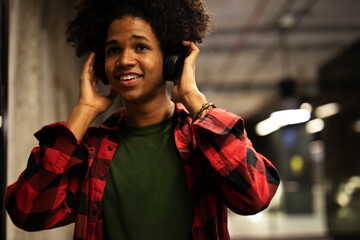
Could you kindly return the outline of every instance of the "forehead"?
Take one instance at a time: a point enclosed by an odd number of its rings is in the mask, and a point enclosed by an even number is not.
[[[138,17],[125,16],[121,18],[113,20],[110,24],[107,30],[107,39],[113,38],[116,37],[131,37],[134,35],[144,36],[150,40],[154,41],[158,41],[149,23],[144,20],[143,19]]]

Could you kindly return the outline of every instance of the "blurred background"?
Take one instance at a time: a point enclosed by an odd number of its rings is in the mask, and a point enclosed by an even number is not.
[[[228,109],[244,118],[248,134],[256,149],[271,160],[278,168],[282,181],[281,186],[269,208],[263,212],[253,216],[239,216],[229,212],[229,229],[232,239],[326,239],[360,240],[360,6],[359,0],[207,0],[208,10],[214,14],[215,24],[213,32],[199,47],[201,51],[197,61],[196,76],[200,90],[219,107]],[[48,123],[66,120],[67,116],[76,103],[78,95],[78,81],[84,59],[77,59],[73,50],[65,41],[66,22],[72,17],[73,0],[1,0],[0,65],[1,89],[0,119],[1,141],[1,207],[6,185],[14,182],[25,167],[28,155],[36,143],[33,133]],[[1,208],[1,239],[72,239],[73,226],[42,232],[28,233],[16,228]],[[118,98],[114,108],[121,104]],[[105,113],[97,122],[105,118]]]

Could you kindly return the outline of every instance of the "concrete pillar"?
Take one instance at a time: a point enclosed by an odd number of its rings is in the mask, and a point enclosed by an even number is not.
[[[73,49],[67,44],[65,35],[66,23],[72,16],[72,0],[64,0],[58,1],[50,0],[10,0],[9,78],[9,122],[8,157],[8,184],[13,183],[24,169],[31,149],[38,144],[32,134],[44,125],[57,121],[64,121],[75,104],[78,97],[78,80],[82,67],[82,60],[77,59]],[[15,227],[8,217],[7,222],[7,240],[49,240],[72,239],[73,231],[73,225],[53,230],[29,233]]]

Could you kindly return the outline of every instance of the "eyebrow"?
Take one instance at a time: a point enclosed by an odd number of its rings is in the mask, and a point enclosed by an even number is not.
[[[150,42],[150,40],[144,36],[138,35],[133,35],[129,38],[131,39],[144,40],[148,42]],[[119,42],[116,40],[110,40],[106,42],[105,46],[116,44]]]
[[[150,42],[150,40],[144,36],[138,35],[132,35],[132,37],[131,38],[143,40]]]

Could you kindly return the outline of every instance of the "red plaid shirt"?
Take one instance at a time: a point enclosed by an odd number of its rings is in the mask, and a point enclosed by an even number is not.
[[[6,208],[15,225],[29,231],[53,228],[75,222],[74,239],[102,239],[103,233],[103,220],[101,202],[111,161],[116,148],[121,139],[117,127],[125,114],[124,109],[120,109],[101,125],[97,127],[90,127],[82,141],[78,141],[63,122],[46,126],[34,135],[40,142],[38,147],[34,148],[29,158],[27,167],[16,182],[7,188]],[[254,214],[266,208],[276,191],[279,181],[279,177],[275,168],[266,158],[256,152],[246,135],[243,121],[240,117],[219,108],[210,109],[206,115],[191,125],[191,118],[186,110],[181,104],[177,104],[176,115],[178,122],[175,128],[175,142],[181,157],[192,199],[194,216],[192,227],[192,237],[197,240],[214,239],[229,239],[227,227],[227,206],[233,211],[240,214]]]

